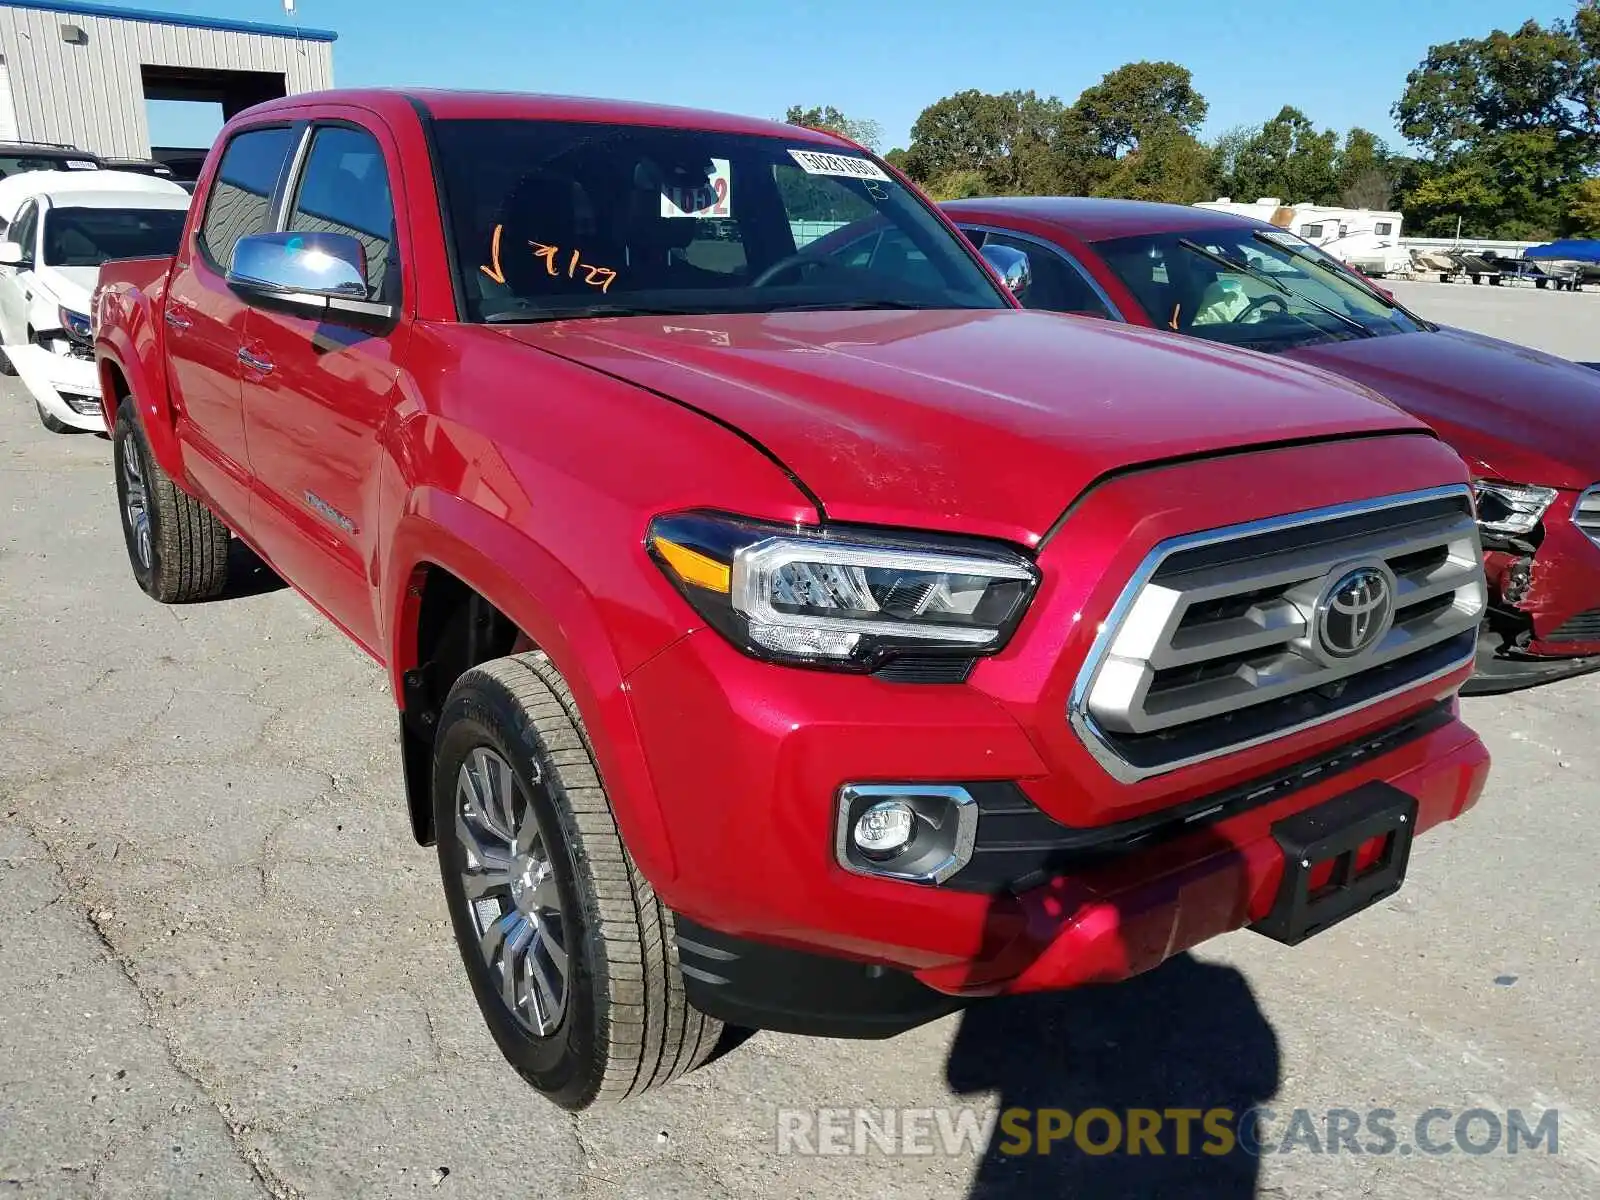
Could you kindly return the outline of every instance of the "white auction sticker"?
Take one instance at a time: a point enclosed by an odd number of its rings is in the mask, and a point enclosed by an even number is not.
[[[793,149],[788,152],[799,166],[809,174],[884,181],[889,181],[890,177],[875,163],[862,157]]]
[[[713,158],[711,162],[713,169],[704,186],[693,188],[665,187],[661,193],[660,217],[665,218],[731,218],[731,181],[729,160]]]
[[[65,164],[68,169],[79,170],[94,170],[98,169],[98,165],[94,161],[80,160],[70,160],[65,160]]]

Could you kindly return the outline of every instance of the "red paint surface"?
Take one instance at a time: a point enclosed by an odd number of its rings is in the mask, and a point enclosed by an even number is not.
[[[1518,555],[1490,556],[1492,600],[1527,616],[1534,638],[1525,650],[1535,655],[1568,656],[1600,654],[1600,642],[1547,641],[1571,617],[1600,607],[1600,549],[1570,523],[1570,515],[1581,491],[1600,479],[1600,373],[1531,348],[1458,329],[1442,329],[1311,346],[1285,352],[1280,358],[1305,363],[1367,386],[1429,424],[1466,460],[1475,478],[1556,488],[1562,493],[1547,514],[1528,593],[1514,602],[1503,598],[1502,575]],[[1153,327],[1141,306],[1095,251],[1094,242],[1137,235],[1208,229],[1272,228],[1253,218],[1185,206],[1059,197],[1022,197],[951,202],[941,206],[955,220],[1028,234],[1057,245],[1079,262],[1100,284],[1132,326]]]
[[[877,778],[1019,779],[1038,805],[1062,819],[1089,825],[1153,811],[1297,761],[1451,694],[1457,677],[1300,735],[1131,787],[1114,783],[1067,729],[1065,699],[1097,626],[1150,546],[1169,535],[1464,479],[1461,461],[1399,410],[1313,370],[1142,332],[1025,313],[824,313],[702,318],[596,320],[502,329],[458,324],[437,201],[418,113],[401,95],[338,92],[277,102],[234,118],[227,132],[263,119],[338,117],[375,131],[397,196],[405,300],[397,327],[386,336],[311,341],[311,323],[246,308],[193,249],[215,162],[203,173],[171,285],[148,266],[108,265],[97,346],[105,374],[128,380],[162,462],[390,671],[399,703],[402,673],[416,665],[416,583],[431,565],[447,568],[502,610],[571,682],[629,849],[668,902],[718,929],[903,964],[949,991],[1044,986],[1123,974],[1246,919],[1272,885],[1266,822],[1369,779],[1390,779],[1420,798],[1428,824],[1454,816],[1476,797],[1487,757],[1459,721],[1327,783],[1096,876],[1061,881],[1019,899],[990,899],[850,877],[831,858],[833,796],[843,781]],[[1057,525],[1040,555],[1044,582],[1013,641],[961,686],[917,686],[757,663],[705,628],[644,552],[643,532],[655,514],[711,506],[787,523],[850,520],[989,535],[1034,548]],[[761,122],[645,106],[558,99],[423,94],[435,114],[685,124],[837,145],[829,136]],[[188,306],[196,323],[174,340],[159,315],[169,302]],[[350,518],[347,530],[308,510],[308,491]],[[239,348],[274,362],[266,376],[238,365]]]

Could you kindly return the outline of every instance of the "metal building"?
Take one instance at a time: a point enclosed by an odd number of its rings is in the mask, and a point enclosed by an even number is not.
[[[212,19],[123,8],[80,0],[0,0],[0,139],[66,143],[109,157],[147,157],[151,152],[146,99],[219,101],[226,117],[263,100],[332,86],[332,32],[247,21]]]

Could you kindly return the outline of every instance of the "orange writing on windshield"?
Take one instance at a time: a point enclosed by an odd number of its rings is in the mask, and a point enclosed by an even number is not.
[[[583,262],[581,249],[572,248],[569,255],[563,256],[563,249],[555,245],[531,241],[527,243],[535,258],[544,262],[548,276],[557,277],[564,273],[568,278],[577,278],[579,271],[583,272],[583,282],[606,293],[618,273],[613,269]],[[491,247],[491,264],[479,266],[483,274],[495,282],[504,284],[506,280],[502,264],[501,250],[503,227],[497,224],[493,233]],[[564,263],[558,265],[558,259],[564,259]]]

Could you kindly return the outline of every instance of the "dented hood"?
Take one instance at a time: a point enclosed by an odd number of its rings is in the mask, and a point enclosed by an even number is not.
[[[1468,461],[1476,474],[1540,486],[1584,488],[1600,479],[1600,372],[1536,350],[1453,327],[1300,348],[1283,356],[1316,365],[1367,385],[1428,423]]]
[[[1242,446],[1421,428],[1416,422],[1369,392],[1304,367],[1174,336],[1091,320],[1020,311],[931,310],[762,314],[707,317],[597,319],[500,328],[505,335],[652,389],[735,428],[761,444],[815,494],[831,519],[954,529],[1035,543],[1072,501],[1098,478],[1140,463],[1234,450]]]

